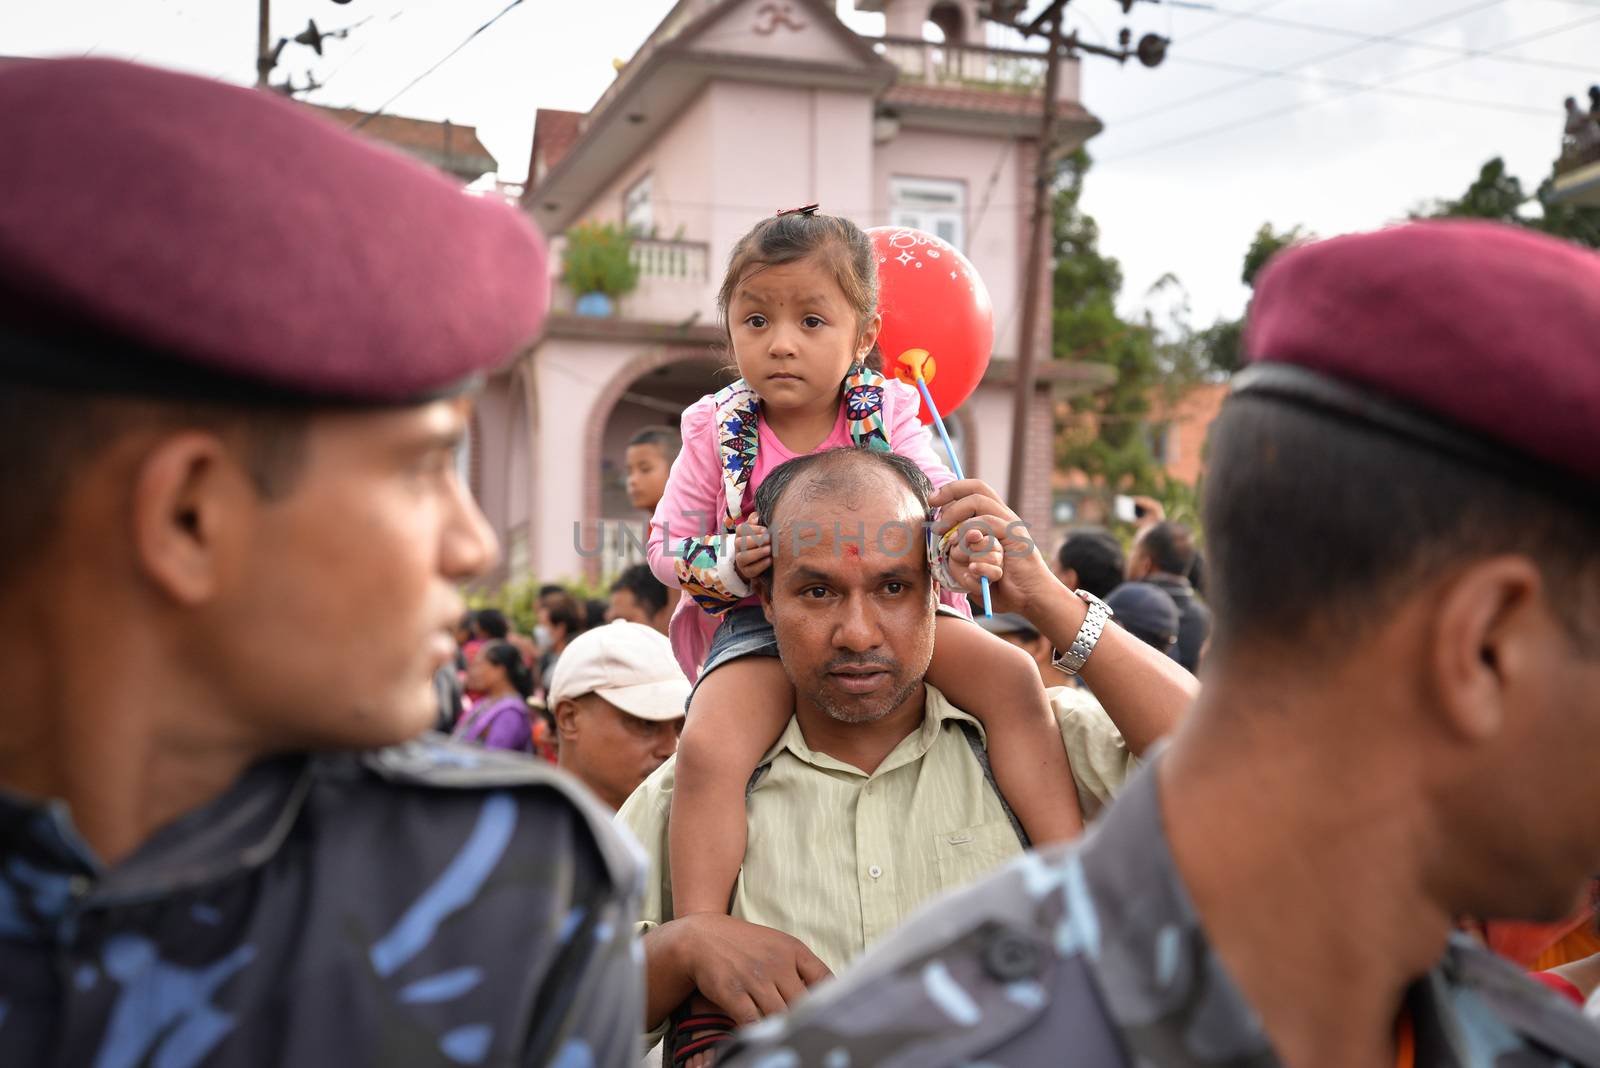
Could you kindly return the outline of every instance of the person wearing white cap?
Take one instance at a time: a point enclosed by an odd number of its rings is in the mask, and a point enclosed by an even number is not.
[[[650,627],[626,621],[616,621],[581,634],[570,643],[555,666],[548,701],[559,731],[559,765],[582,781],[604,803],[617,810],[639,784],[675,752],[690,688],[666,637]]]

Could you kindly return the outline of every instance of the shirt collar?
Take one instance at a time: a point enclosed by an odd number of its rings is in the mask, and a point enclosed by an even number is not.
[[[311,785],[313,760],[304,755],[270,758],[251,767],[215,801],[157,831],[127,859],[114,867],[105,866],[78,834],[66,803],[60,800],[35,801],[10,794],[0,794],[0,851],[10,858],[0,880],[13,883],[9,894],[0,886],[0,904],[7,898],[27,904],[11,921],[48,925],[62,918],[68,905],[66,889],[87,902],[108,904],[157,897],[262,864],[275,853],[299,813]]]
[[[762,758],[761,765],[769,764],[781,753],[786,751],[798,759],[820,769],[839,771],[865,779],[871,779],[908,764],[921,760],[937,740],[946,722],[962,721],[974,724],[982,735],[982,727],[976,719],[957,708],[935,687],[924,683],[925,696],[923,721],[919,727],[900,741],[871,775],[825,753],[814,750],[807,743],[797,717],[792,716],[781,736]]]
[[[1191,898],[1183,884],[1166,839],[1158,795],[1158,770],[1163,754],[1156,754],[1109,808],[1081,847],[1082,892],[1088,897],[1081,914],[1092,915],[1093,939],[1084,939],[1084,948],[1112,1017],[1120,1022],[1135,1058],[1159,1059],[1202,1022],[1209,1055],[1218,1063],[1278,1064],[1260,1020],[1211,948]]]
[[[1154,572],[1145,580],[1172,595],[1192,595],[1193,589],[1192,584],[1187,577],[1165,572]]]
[[[1078,901],[1072,901],[1075,880],[1061,877],[1073,913],[1090,919],[1074,924],[1074,932],[1092,931],[1077,939],[1095,973],[1100,991],[1136,1059],[1158,1062],[1179,1043],[1204,1044],[1207,1063],[1276,1065],[1280,1062],[1259,1019],[1212,948],[1172,857],[1161,815],[1157,784],[1161,751],[1130,782],[1082,844]],[[1576,1028],[1558,1032],[1562,1020],[1549,1018],[1550,999],[1521,980],[1512,967],[1460,935],[1454,935],[1442,962],[1410,987],[1405,1002],[1415,1027],[1419,1064],[1462,1065],[1485,1059],[1470,1052],[1475,1040],[1507,1053],[1523,1043],[1502,1015],[1517,1019],[1519,988],[1523,1014],[1545,1025],[1541,1038],[1578,1052],[1592,1047],[1593,1032],[1572,1015]],[[1489,995],[1498,1000],[1498,1012],[1483,999]]]

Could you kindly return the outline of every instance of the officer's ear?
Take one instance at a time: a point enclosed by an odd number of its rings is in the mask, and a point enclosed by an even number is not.
[[[1450,730],[1465,740],[1482,743],[1497,736],[1518,713],[1525,696],[1534,692],[1546,671],[1544,660],[1550,650],[1562,648],[1567,640],[1543,598],[1543,579],[1534,561],[1520,555],[1504,555],[1472,562],[1431,595],[1433,605],[1427,662],[1431,676],[1430,683]]]
[[[138,462],[131,481],[132,540],[139,566],[155,586],[174,601],[184,605],[199,605],[214,596],[235,560],[239,531],[256,509],[257,495],[248,473],[218,435],[199,429],[161,435]]]
[[[578,703],[573,699],[563,699],[557,703],[553,711],[559,737],[563,740],[575,737],[579,731],[577,720],[580,710]]]

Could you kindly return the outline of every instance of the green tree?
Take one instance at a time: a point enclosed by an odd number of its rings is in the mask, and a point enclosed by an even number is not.
[[[1489,219],[1525,225],[1530,221],[1521,212],[1530,199],[1519,178],[1508,172],[1503,159],[1496,157],[1483,164],[1477,177],[1459,198],[1436,201],[1420,216],[1433,218],[1454,217]]]
[[[1197,362],[1214,375],[1229,376],[1243,366],[1243,331],[1244,321],[1242,317],[1238,319],[1219,319],[1211,326],[1197,332],[1194,337]],[[1258,229],[1246,251],[1241,271],[1241,280],[1254,291],[1258,276],[1272,258],[1285,249],[1312,239],[1298,224],[1280,232],[1269,223],[1263,223]]]
[[[1457,217],[1491,219],[1543,232],[1593,248],[1600,248],[1600,209],[1553,202],[1554,173],[1546,177],[1532,194],[1527,193],[1521,179],[1509,173],[1503,158],[1494,157],[1483,164],[1477,177],[1460,197],[1435,201],[1412,213],[1412,218],[1442,218]]]
[[[1286,249],[1310,240],[1311,236],[1299,224],[1280,232],[1269,223],[1263,223],[1258,229],[1246,253],[1241,272],[1241,280],[1253,290],[1260,273],[1274,256]]]
[[[1105,364],[1115,373],[1111,385],[1104,391],[1072,398],[1056,440],[1057,466],[1080,470],[1105,494],[1129,492],[1166,496],[1168,482],[1152,450],[1148,422],[1152,395],[1163,387],[1175,390],[1193,380],[1188,372],[1188,349],[1161,337],[1149,313],[1131,319],[1118,313],[1116,305],[1124,281],[1119,263],[1100,251],[1098,225],[1080,206],[1084,179],[1091,165],[1088,155],[1080,150],[1064,160],[1057,175],[1053,217],[1053,358]]]

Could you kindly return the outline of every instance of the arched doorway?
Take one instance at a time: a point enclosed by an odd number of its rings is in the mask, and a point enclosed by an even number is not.
[[[950,0],[942,0],[931,7],[925,20],[937,34],[928,33],[929,26],[925,25],[925,38],[957,46],[967,43],[966,24],[966,17],[960,6]]]
[[[679,427],[683,410],[701,397],[722,387],[732,379],[724,363],[704,348],[663,351],[640,357],[617,375],[596,406],[589,431],[585,523],[583,538],[585,576],[592,582],[608,579],[632,563],[644,561],[645,526],[648,516],[632,507],[625,486],[625,455],[628,442],[643,428],[655,426]]]
[[[505,426],[504,454],[506,458],[503,497],[507,522],[503,537],[502,561],[505,572],[511,576],[523,576],[529,573],[531,546],[531,519],[533,511],[533,424],[531,419],[525,370],[520,364],[512,377],[508,397],[509,411]]]

